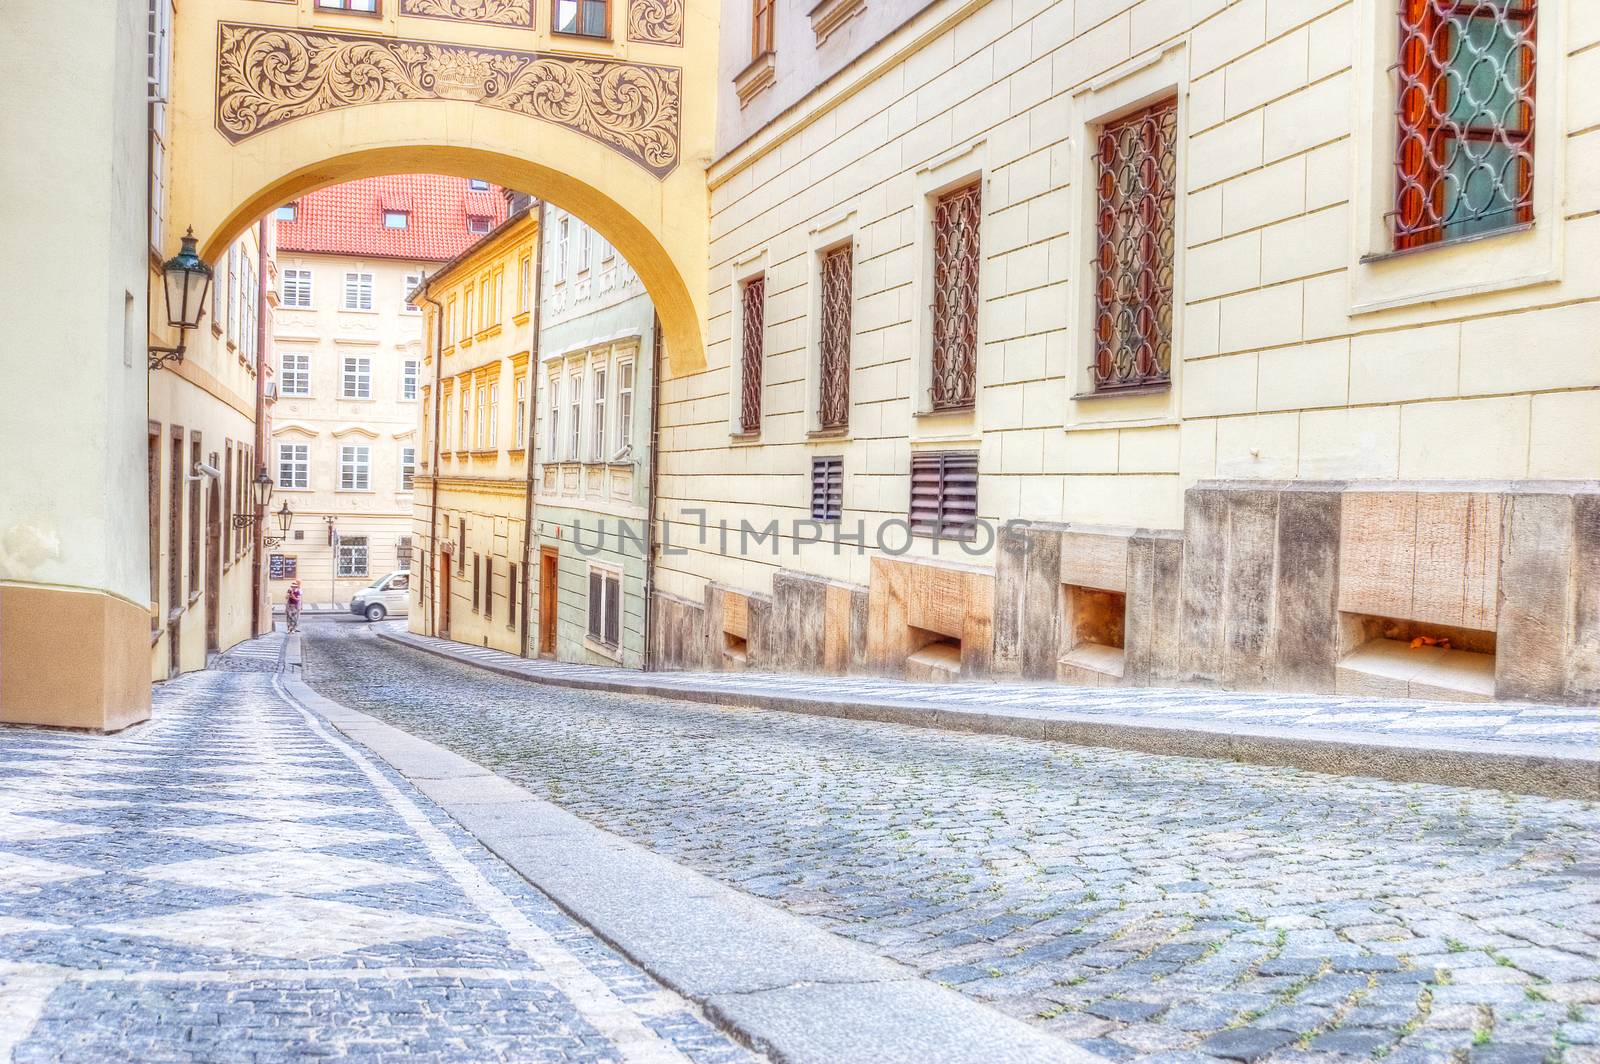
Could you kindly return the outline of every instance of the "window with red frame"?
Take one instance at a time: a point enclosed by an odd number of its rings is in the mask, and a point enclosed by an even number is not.
[[[1536,0],[1400,0],[1397,178],[1393,233],[1397,251],[1491,232],[1532,222],[1536,33]]]

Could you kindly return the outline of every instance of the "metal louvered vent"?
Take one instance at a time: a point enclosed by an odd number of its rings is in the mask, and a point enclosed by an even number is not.
[[[978,453],[974,451],[948,451],[912,454],[910,520],[912,534],[963,540],[975,538],[977,521]]]
[[[843,456],[813,457],[811,476],[811,516],[813,520],[826,521],[838,521],[842,515]]]

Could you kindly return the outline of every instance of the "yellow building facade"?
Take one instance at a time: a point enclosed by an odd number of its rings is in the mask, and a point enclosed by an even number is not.
[[[420,436],[424,454],[417,478],[412,537],[417,553],[413,569],[410,630],[515,653],[525,650],[529,627],[527,614],[528,524],[532,508],[528,476],[533,389],[529,368],[535,337],[538,208],[523,197],[509,218],[477,244],[430,276],[414,295],[425,320]]]

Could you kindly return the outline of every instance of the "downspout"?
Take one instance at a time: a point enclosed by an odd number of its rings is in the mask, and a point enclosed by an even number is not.
[[[429,280],[424,276],[421,288],[423,299],[434,307],[432,356],[435,363],[435,375],[433,388],[432,439],[430,475],[430,515],[429,538],[431,560],[442,570],[445,564],[441,552],[438,525],[440,441],[439,437],[440,415],[442,404],[442,339],[443,305],[428,293]],[[428,636],[436,636],[437,610],[426,608]],[[431,578],[429,586],[432,605],[438,605],[438,571],[427,575]]]
[[[646,550],[642,623],[644,640],[644,671],[654,671],[656,654],[652,642],[653,601],[656,559],[656,517],[659,428],[659,401],[662,354],[664,347],[659,314],[653,314],[650,402],[650,449],[647,485]]]
[[[269,265],[271,255],[268,243],[268,219],[264,217],[257,223],[258,248],[257,307],[255,365],[255,453],[260,472],[268,469],[267,454],[266,376],[265,368],[268,364],[268,345],[270,340]],[[270,623],[270,608],[265,601],[263,532],[267,508],[256,500],[252,542],[252,637],[262,635],[264,619]]]
[[[530,657],[530,633],[527,589],[531,562],[535,511],[534,500],[536,463],[532,460],[536,450],[536,399],[542,347],[542,298],[546,208],[545,202],[541,197],[538,208],[533,286],[530,355],[528,369],[524,462],[526,475],[524,540],[519,608],[521,613],[520,642],[520,657]]]

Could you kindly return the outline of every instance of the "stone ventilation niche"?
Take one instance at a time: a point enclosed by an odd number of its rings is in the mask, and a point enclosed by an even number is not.
[[[721,664],[724,669],[732,671],[742,670],[748,666],[748,601],[745,596],[726,592],[722,598],[722,653]]]
[[[873,670],[919,682],[950,682],[980,678],[988,674],[992,639],[993,578],[990,573],[969,565],[937,561],[920,561],[879,557],[873,559],[868,608],[868,656]]]
[[[1061,536],[1060,571],[1061,590],[1059,654],[1056,677],[1062,682],[1081,685],[1111,685],[1123,682],[1125,661],[1129,535],[1121,531],[1109,532],[1068,531]]]
[[[1336,686],[1338,693],[1462,701],[1490,701],[1496,696],[1497,612],[1504,496],[1489,493],[1350,491],[1343,498],[1340,543]]]

